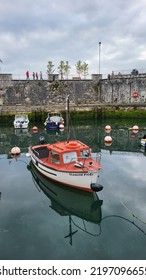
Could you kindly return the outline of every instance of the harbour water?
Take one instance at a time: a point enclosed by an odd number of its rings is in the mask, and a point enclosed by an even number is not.
[[[145,201],[146,197],[146,174],[145,170],[146,162],[146,155],[145,150],[139,145],[139,137],[146,133],[146,128],[143,123],[139,123],[139,131],[135,134],[131,127],[137,122],[135,120],[129,124],[127,121],[123,122],[115,121],[111,124],[112,128],[110,134],[112,138],[112,145],[105,145],[104,138],[107,134],[105,131],[105,123],[98,122],[93,124],[79,125],[75,124],[74,129],[72,129],[71,136],[80,140],[90,145],[93,153],[100,152],[102,168],[99,179],[99,183],[103,185],[103,190],[97,193],[91,194],[73,190],[69,188],[65,188],[46,179],[36,172],[31,163],[30,159],[27,155],[27,146],[38,143],[40,136],[44,136],[47,142],[52,142],[66,139],[66,129],[61,132],[52,131],[48,132],[40,125],[37,133],[34,133],[30,126],[29,130],[15,130],[11,127],[0,127],[0,134],[0,245],[0,259],[3,260],[73,260],[141,260],[146,260],[146,205]],[[20,157],[12,158],[10,154],[11,148],[15,146],[20,147],[21,151]]]

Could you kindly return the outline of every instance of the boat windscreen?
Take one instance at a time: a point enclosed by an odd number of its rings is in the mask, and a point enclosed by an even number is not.
[[[75,152],[67,152],[69,153],[64,153],[63,156],[63,162],[66,164],[72,162],[76,161],[75,162],[77,161],[77,153]]]

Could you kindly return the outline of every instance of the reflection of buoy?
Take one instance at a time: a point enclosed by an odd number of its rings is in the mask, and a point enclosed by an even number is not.
[[[38,132],[38,127],[35,126],[32,128],[33,132]]]
[[[105,128],[105,130],[108,134],[111,130],[111,126],[110,125],[106,125]]]
[[[112,137],[110,136],[106,136],[104,139],[106,145],[110,145],[109,144],[111,145],[112,141]]]
[[[136,133],[139,131],[139,127],[136,125],[134,125],[133,128],[133,132]]]
[[[112,145],[112,142],[108,143],[109,142],[105,142],[105,146],[109,147],[110,146]]]
[[[63,123],[59,125],[59,129],[64,129],[64,127]]]
[[[21,152],[19,147],[13,147],[11,150],[11,154],[14,155],[19,155]]]
[[[130,136],[131,139],[134,139],[135,137],[135,133],[133,132]]]

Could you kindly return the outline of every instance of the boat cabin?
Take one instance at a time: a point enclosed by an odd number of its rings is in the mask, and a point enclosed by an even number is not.
[[[65,142],[63,146],[61,141],[55,144],[48,145],[36,146],[34,150],[33,148],[33,153],[42,161],[47,163],[47,161],[50,163],[57,165],[61,165],[61,166],[69,164],[74,163],[74,164],[82,160],[91,159],[91,155],[89,147],[87,145],[83,144],[79,141],[78,143],[73,142],[69,143]]]

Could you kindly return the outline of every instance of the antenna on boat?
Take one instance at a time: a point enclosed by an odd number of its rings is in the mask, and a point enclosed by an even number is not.
[[[66,99],[66,116],[67,130],[67,142],[69,142],[70,135],[69,122],[69,94]]]

